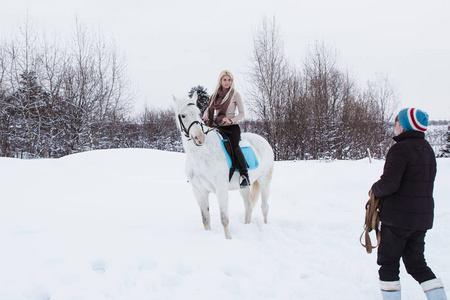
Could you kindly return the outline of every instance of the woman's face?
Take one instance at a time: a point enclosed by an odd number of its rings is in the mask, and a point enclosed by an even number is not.
[[[232,79],[231,78],[229,75],[224,75],[221,80],[221,85],[223,89],[227,89],[231,87],[232,83]]]

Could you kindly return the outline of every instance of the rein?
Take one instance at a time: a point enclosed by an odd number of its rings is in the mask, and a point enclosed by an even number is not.
[[[210,132],[216,129],[213,127],[205,131],[204,128],[204,123],[196,120],[197,121],[193,121],[187,128],[184,124],[182,120],[181,114],[178,114],[178,117],[181,129],[182,134],[184,134],[188,139],[188,141],[191,140],[189,133],[192,126],[196,124],[199,124],[203,133],[206,135]],[[193,105],[197,105],[193,103],[188,103],[187,106]]]
[[[369,199],[366,204],[365,209],[366,207],[365,222],[363,228],[364,229],[360,237],[360,242],[362,246],[366,248],[366,253],[371,253],[373,249],[379,246],[381,240],[380,223],[379,210],[380,212],[380,198],[376,198],[370,189],[369,194]],[[370,238],[369,233],[374,230],[375,232],[375,236],[377,241],[377,245],[373,246]],[[365,241],[364,243],[362,242],[363,236]]]

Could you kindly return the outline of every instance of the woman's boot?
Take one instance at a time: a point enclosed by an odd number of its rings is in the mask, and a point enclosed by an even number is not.
[[[401,298],[401,288],[400,281],[394,281],[390,282],[386,281],[380,281],[380,287],[382,295],[383,300],[400,300]]]
[[[247,168],[248,166],[243,153],[240,147],[236,147],[232,150],[234,150],[234,154],[236,159],[240,175],[240,188],[245,188],[249,186],[250,186],[250,182]]]
[[[440,278],[434,278],[436,279],[429,280],[422,283],[421,284],[422,288],[425,293],[428,300],[447,300],[446,294],[444,288],[444,287]]]

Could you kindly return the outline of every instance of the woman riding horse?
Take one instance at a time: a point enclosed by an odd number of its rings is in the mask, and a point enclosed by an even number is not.
[[[220,73],[218,83],[215,91],[209,100],[208,107],[204,112],[203,119],[210,128],[213,124],[217,125],[220,132],[225,134],[230,140],[241,178],[240,183],[240,187],[243,188],[250,186],[250,182],[247,167],[247,163],[238,142],[241,140],[241,131],[238,122],[245,117],[244,109],[240,94],[234,89],[234,79],[232,74],[229,70],[225,70]],[[238,113],[236,116],[236,107],[238,109]]]

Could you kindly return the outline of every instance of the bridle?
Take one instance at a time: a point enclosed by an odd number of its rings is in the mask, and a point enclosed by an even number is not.
[[[215,128],[211,128],[205,131],[204,128],[204,123],[197,120],[196,120],[191,123],[190,123],[188,127],[185,126],[182,120],[181,114],[178,114],[178,118],[180,125],[181,129],[181,133],[185,135],[184,136],[188,138],[188,141],[191,140],[189,133],[192,126],[196,124],[199,124],[203,133],[206,135],[211,131],[216,129]],[[188,103],[187,106],[193,105],[196,106],[196,104],[194,103]]]

